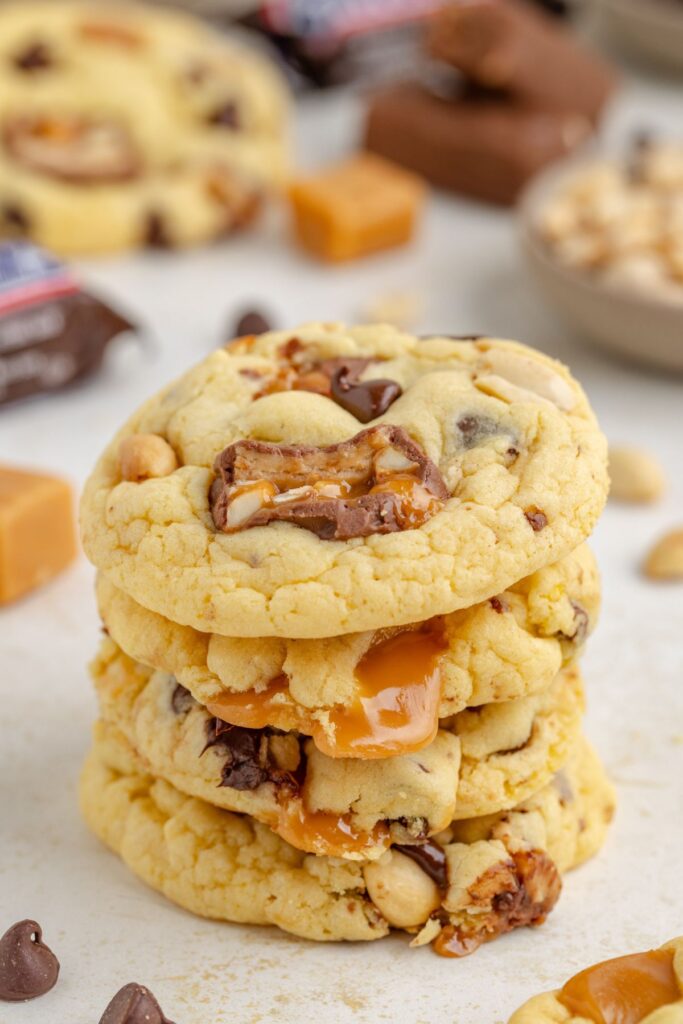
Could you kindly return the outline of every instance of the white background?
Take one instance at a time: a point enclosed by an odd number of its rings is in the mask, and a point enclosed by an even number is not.
[[[494,1024],[505,1021],[520,1002],[597,959],[658,944],[683,930],[683,644],[683,586],[646,583],[638,570],[647,547],[664,528],[683,524],[683,381],[621,364],[571,335],[542,304],[521,266],[511,215],[452,198],[436,197],[430,204],[420,239],[412,248],[338,269],[323,269],[295,252],[277,215],[256,234],[201,253],[133,257],[84,267],[87,277],[144,323],[153,342],[142,350],[127,341],[112,355],[103,374],[76,391],[0,411],[0,460],[63,473],[79,486],[106,440],[141,400],[228,337],[236,311],[258,304],[282,327],[315,318],[355,320],[366,301],[387,290],[418,290],[426,303],[419,332],[488,333],[516,337],[564,359],[584,382],[610,440],[640,444],[658,455],[671,483],[667,499],[652,508],[609,507],[593,539],[605,578],[603,619],[584,659],[591,703],[586,726],[619,789],[619,812],[605,851],[568,879],[562,901],[542,930],[517,931],[462,961],[442,960],[427,949],[411,951],[402,937],[356,946],[316,946],[273,931],[204,922],[174,907],[142,885],[84,829],[76,806],[76,781],[96,710],[84,667],[99,641],[90,567],[83,560],[52,585],[0,615],[0,932],[21,917],[37,917],[62,964],[62,978],[53,993],[30,1004],[0,1004],[0,1024],[95,1024],[112,994],[130,979],[148,983],[175,1024],[264,1024],[270,1022]],[[297,128],[299,160],[311,166],[352,149],[358,130],[359,105],[352,97],[315,96],[301,106]],[[619,143],[635,128],[653,126],[680,132],[683,84],[632,73],[609,120],[608,137]]]

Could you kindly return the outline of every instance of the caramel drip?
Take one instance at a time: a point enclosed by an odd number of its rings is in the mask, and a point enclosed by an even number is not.
[[[426,628],[402,632],[370,648],[356,667],[357,697],[352,706],[331,709],[329,720],[332,729],[327,731],[301,707],[281,698],[289,695],[287,677],[280,675],[262,692],[222,693],[206,705],[210,713],[232,724],[250,728],[263,728],[268,725],[288,731],[294,729],[311,736],[320,751],[333,758],[350,757],[377,759],[414,752],[428,745],[437,733],[441,686],[440,658],[447,646],[442,630],[431,622]]]
[[[656,1009],[683,1000],[673,967],[673,951],[657,950],[617,958],[595,965],[579,973],[567,982],[558,995],[558,1001],[573,1014],[599,1024],[638,1024]]]
[[[373,486],[370,490],[369,494],[386,493],[392,495],[397,499],[398,509],[397,515],[402,529],[415,529],[420,527],[439,511],[442,506],[441,500],[427,490],[414,475],[407,473],[401,473],[393,476],[389,479]]]
[[[278,822],[275,828],[279,835],[298,849],[321,856],[323,855],[341,857],[350,853],[362,854],[375,846],[389,846],[389,830],[386,823],[380,823],[370,832],[359,831],[352,826],[349,815],[338,815],[328,812],[308,810],[304,799],[291,800],[282,807]]]
[[[330,713],[330,722],[334,729],[334,741],[320,729],[314,734],[317,746],[328,756],[374,758],[400,755],[421,749],[432,741],[437,733],[441,686],[440,658],[447,646],[442,632],[432,624],[428,629],[400,633],[374,646],[363,656],[356,669],[359,696],[351,707],[335,709]]]
[[[449,958],[461,958],[469,955],[477,950],[485,940],[485,937],[475,933],[469,934],[463,932],[459,929],[452,925],[446,925],[433,942],[433,949],[438,955]]]

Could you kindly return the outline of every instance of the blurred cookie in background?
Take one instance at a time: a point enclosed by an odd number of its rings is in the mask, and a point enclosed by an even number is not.
[[[26,236],[59,253],[93,254],[144,246],[175,248],[206,242],[245,226],[254,218],[265,195],[281,184],[286,172],[287,91],[278,74],[263,57],[228,40],[186,14],[128,4],[92,5],[76,2],[27,2],[0,5],[0,237]]]

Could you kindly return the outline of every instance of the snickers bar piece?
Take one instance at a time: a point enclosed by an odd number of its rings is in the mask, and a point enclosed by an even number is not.
[[[25,240],[0,244],[0,405],[40,392],[54,391],[95,371],[101,363],[107,345],[118,335],[132,329],[133,325],[115,310],[83,289],[69,269],[49,254]]]
[[[402,83],[375,94],[368,110],[365,144],[367,148],[419,173],[436,186],[496,204],[512,205],[527,182],[542,168],[572,152],[591,132],[590,120],[578,114],[544,111],[485,94],[469,95],[447,100],[436,96],[417,83]]]
[[[470,81],[484,88],[501,91],[510,98],[549,110],[582,114],[593,122],[597,121],[616,84],[617,76],[610,66],[580,44],[572,32],[523,0],[457,0],[444,6],[429,22],[428,45],[433,56],[452,65]]]
[[[324,448],[301,445],[280,445],[244,439],[231,445],[218,455],[214,467],[218,475],[212,486],[210,498],[214,522],[218,530],[229,533],[279,520],[310,530],[323,539],[343,540],[416,528],[437,513],[450,495],[438,468],[400,427],[382,425],[362,431],[350,440]]]

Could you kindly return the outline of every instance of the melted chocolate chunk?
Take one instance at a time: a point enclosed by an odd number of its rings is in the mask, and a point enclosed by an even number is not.
[[[171,706],[175,714],[179,715],[183,715],[190,711],[197,703],[188,689],[178,682],[173,691],[171,698]]]
[[[241,337],[266,333],[272,329],[271,325],[268,320],[262,313],[257,310],[248,311],[241,315],[236,324],[233,337]]]
[[[238,108],[235,102],[228,101],[215,109],[208,117],[208,123],[215,126],[225,128],[236,131],[241,129],[241,121]]]
[[[435,883],[443,893],[447,890],[449,884],[445,851],[441,846],[432,840],[428,840],[420,845],[395,845],[394,848],[413,860]]]
[[[574,634],[569,638],[578,646],[582,646],[585,642],[588,636],[590,623],[588,614],[585,609],[576,602],[572,602],[572,607],[574,611],[575,623],[576,624]]]
[[[170,237],[165,220],[162,214],[158,211],[149,211],[147,216],[144,234],[144,243],[148,246],[155,249],[173,249],[173,243]]]
[[[491,606],[497,614],[503,614],[509,610],[505,602],[498,597],[492,597],[489,602]]]
[[[461,416],[456,425],[459,432],[462,446],[466,449],[470,449],[493,437],[503,434],[505,431],[500,422],[488,417],[473,413]]]
[[[297,791],[301,786],[305,772],[305,759],[300,757],[299,766],[296,772],[283,770],[274,763],[269,750],[269,740],[271,736],[279,734],[279,730],[273,728],[253,729],[232,725],[217,718],[207,720],[207,740],[204,750],[218,746],[227,754],[222,771],[220,786],[243,791],[251,791],[268,782]]]
[[[30,227],[30,222],[28,216],[18,203],[12,202],[7,202],[0,205],[0,219],[3,225],[8,228],[14,233],[24,235],[28,234]]]
[[[49,47],[43,42],[37,41],[28,46],[14,57],[13,64],[19,70],[25,72],[32,72],[45,70],[53,67],[54,63],[53,55]]]
[[[338,369],[331,378],[330,387],[330,397],[338,404],[362,423],[367,423],[383,414],[402,393],[402,389],[398,383],[389,379],[380,378],[363,382],[355,381],[352,372],[347,363]]]
[[[529,508],[524,513],[525,517],[532,528],[534,532],[540,532],[547,526],[548,522],[547,517],[543,511],[536,508]]]
[[[98,1024],[174,1024],[164,1014],[153,994],[144,986],[134,983],[128,983],[113,998],[105,1010]]]
[[[42,941],[42,929],[35,921],[25,920],[12,925],[0,940],[0,1001],[23,1001],[32,999],[43,995],[52,989],[58,979],[60,964],[53,952]]]

